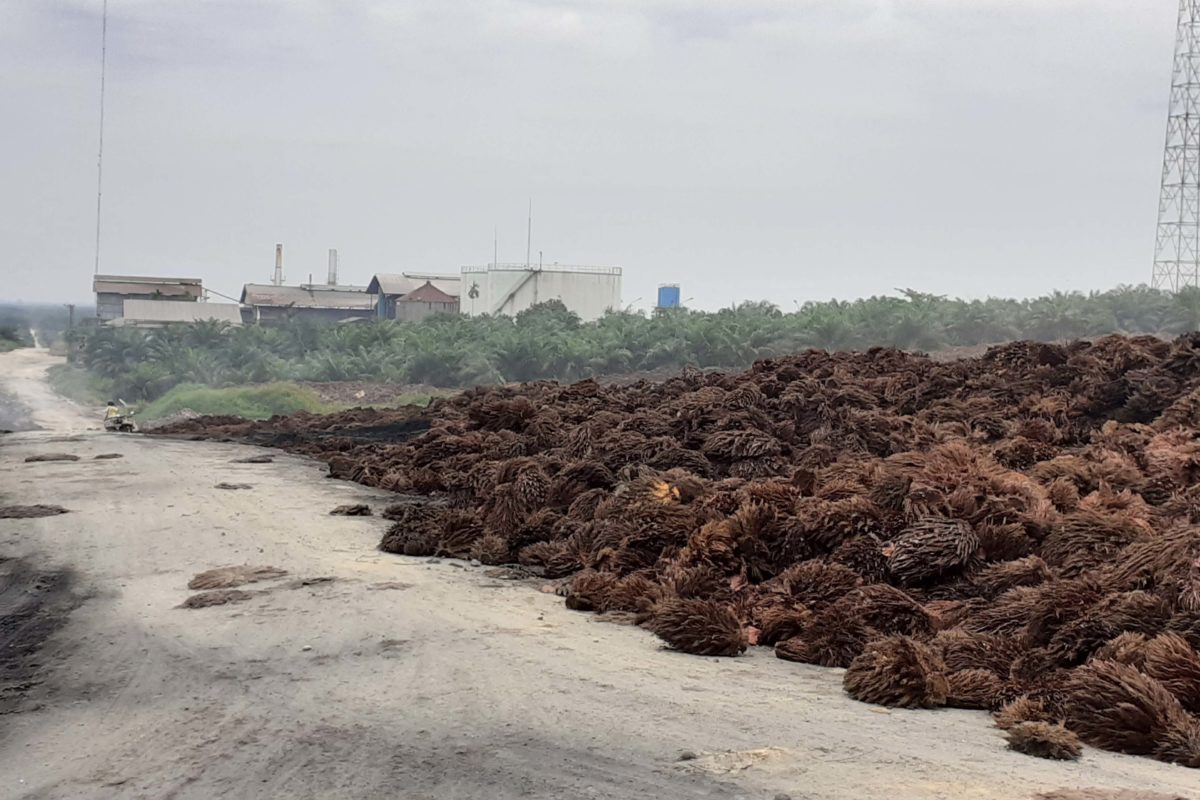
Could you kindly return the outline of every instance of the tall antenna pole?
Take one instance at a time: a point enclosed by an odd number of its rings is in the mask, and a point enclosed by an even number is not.
[[[1181,0],[1179,13],[1159,208],[1152,286],[1178,292],[1183,288],[1200,286],[1200,0]]]
[[[104,0],[102,11],[102,34],[100,90],[99,133],[97,179],[97,199],[94,273],[99,274],[101,231],[102,192],[102,174],[106,75],[107,23],[108,0]]]
[[[529,210],[527,236],[527,252],[526,269],[528,270],[531,265],[531,240],[532,218],[532,201],[530,197],[529,204]]]

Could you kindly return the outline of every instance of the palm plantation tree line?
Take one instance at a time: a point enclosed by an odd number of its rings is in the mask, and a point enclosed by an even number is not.
[[[742,368],[755,360],[810,348],[841,350],[885,346],[927,351],[1024,339],[1051,341],[1119,332],[1170,335],[1200,329],[1200,288],[1171,294],[1140,286],[1095,293],[1057,293],[1032,299],[960,300],[913,291],[852,301],[809,302],[789,314],[767,302],[748,302],[716,312],[666,310],[649,314],[614,311],[596,322],[583,323],[557,300],[508,317],[437,316],[418,322],[374,321],[322,326],[296,318],[278,325],[232,327],[214,320],[150,331],[105,327],[77,333],[73,359],[104,381],[107,388],[124,397],[153,400],[181,382],[222,386],[282,380],[406,383],[452,388],[491,383],[548,379],[565,380],[683,366]]]

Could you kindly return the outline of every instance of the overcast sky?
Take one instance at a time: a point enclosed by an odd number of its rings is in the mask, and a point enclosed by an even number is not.
[[[795,301],[863,296],[905,287],[963,296],[1026,296],[1058,289],[1101,289],[1149,280],[1177,0],[257,0],[110,0],[101,272],[198,276],[211,288],[235,296],[244,282],[270,280],[275,242],[284,242],[287,279],[323,278],[329,247],[339,248],[343,281],[366,283],[375,271],[450,271],[491,260],[496,225],[501,261],[525,260],[527,199],[533,197],[533,259],[625,267],[624,302],[648,307],[660,282],[679,282],[695,307],[714,308],[745,299],[767,299],[789,310]],[[0,298],[46,301],[88,300],[93,264],[101,0],[0,0]]]

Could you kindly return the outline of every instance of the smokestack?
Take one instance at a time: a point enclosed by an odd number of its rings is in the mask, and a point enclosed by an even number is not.
[[[329,261],[327,283],[330,286],[337,286],[338,282],[338,255],[336,249],[329,249],[328,254]]]
[[[272,284],[280,287],[283,283],[283,245],[277,242],[275,254],[275,269]]]

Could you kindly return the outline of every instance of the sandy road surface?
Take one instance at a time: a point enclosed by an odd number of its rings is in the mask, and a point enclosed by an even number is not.
[[[101,427],[89,411],[55,394],[45,381],[46,370],[52,365],[63,362],[62,358],[51,356],[45,350],[28,348],[0,354],[0,391],[30,414],[23,427],[61,432],[94,429]]]
[[[0,715],[0,798],[702,798],[948,798],[1026,798],[1037,790],[1088,785],[1190,792],[1200,779],[1196,771],[1089,750],[1080,764],[1051,763],[1009,753],[982,713],[889,711],[855,703],[840,692],[840,672],[780,662],[764,649],[735,660],[702,659],[663,651],[649,634],[567,611],[559,599],[460,563],[396,557],[375,551],[383,521],[327,516],[333,505],[349,502],[385,503],[387,495],[328,479],[314,462],[279,454],[272,464],[231,464],[252,448],[95,433],[66,437],[40,432],[0,436],[0,503],[58,503],[72,513],[35,520],[0,520],[0,554],[54,575],[67,571],[82,602],[36,653],[37,677],[23,690],[17,712]],[[191,575],[208,568],[245,563],[281,566],[289,575],[243,588],[263,591],[242,604],[192,610],[178,608]],[[31,402],[53,402],[32,378],[7,384]],[[25,464],[24,456],[51,451],[77,453],[79,462]],[[59,405],[40,415],[79,430],[88,420]],[[22,354],[19,364],[34,375],[46,356]],[[247,490],[214,489],[222,481],[251,484]],[[125,458],[98,462],[93,456],[111,451]],[[11,376],[6,356],[0,356],[0,376]],[[681,750],[700,756],[680,763]]]

